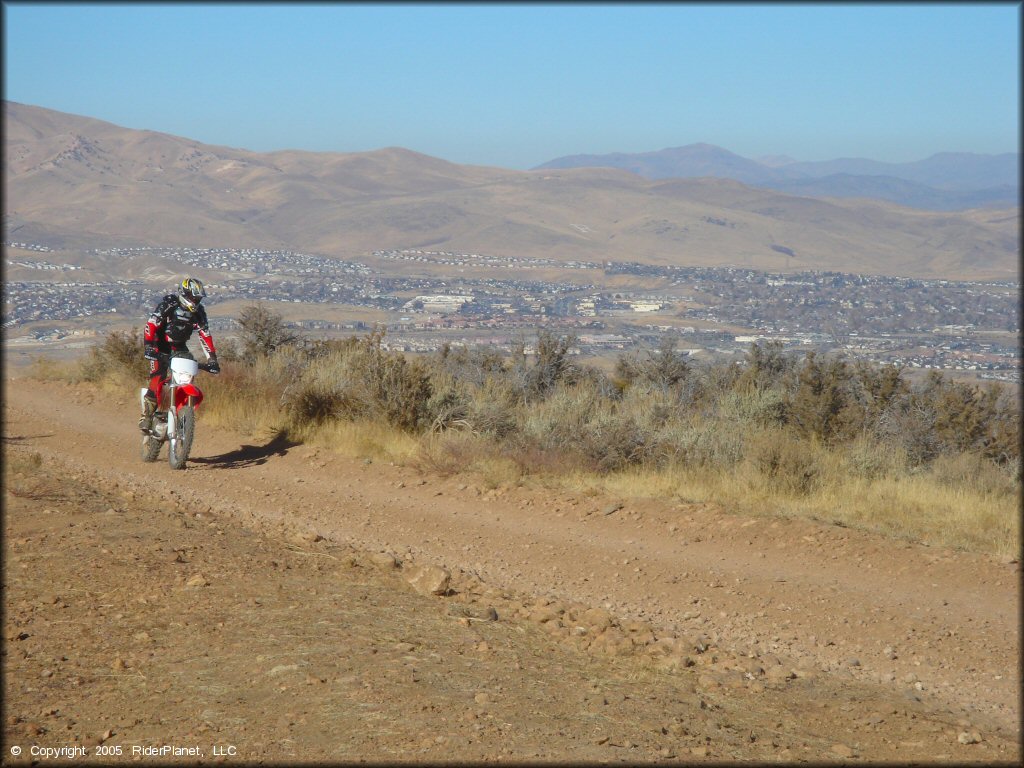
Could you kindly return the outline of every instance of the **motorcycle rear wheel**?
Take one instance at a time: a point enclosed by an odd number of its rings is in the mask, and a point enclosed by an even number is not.
[[[177,425],[174,437],[169,438],[169,461],[171,468],[176,470],[184,469],[192,446],[195,424],[195,412],[192,406],[184,405],[177,413]]]

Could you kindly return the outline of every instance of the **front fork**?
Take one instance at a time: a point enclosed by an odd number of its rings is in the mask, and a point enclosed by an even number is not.
[[[167,432],[168,438],[174,438],[176,434],[176,429],[177,423],[175,401],[176,387],[172,384],[167,387],[168,400],[167,398]]]

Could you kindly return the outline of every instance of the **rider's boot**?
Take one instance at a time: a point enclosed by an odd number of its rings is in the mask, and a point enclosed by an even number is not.
[[[152,397],[151,393],[147,393],[144,398],[143,412],[139,421],[139,427],[142,432],[149,432],[152,428],[153,417],[156,411],[157,405],[156,399]]]

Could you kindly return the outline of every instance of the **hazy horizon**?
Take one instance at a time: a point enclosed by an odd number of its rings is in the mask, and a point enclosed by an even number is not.
[[[751,159],[783,154],[801,162],[853,157],[907,163],[941,152],[1019,153],[1019,3],[892,6],[800,5],[247,5],[39,4],[4,2],[4,97],[12,101],[251,151],[296,150],[354,152],[397,146],[457,163],[527,169],[564,155],[648,152],[706,142]]]

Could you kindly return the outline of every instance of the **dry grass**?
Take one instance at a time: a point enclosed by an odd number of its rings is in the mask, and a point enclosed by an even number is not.
[[[248,436],[268,431],[281,431],[288,426],[281,404],[281,397],[285,384],[287,372],[283,370],[268,370],[252,375],[243,374],[232,366],[227,366],[219,376],[203,376],[199,382],[205,396],[202,411],[202,418],[213,425],[232,429]]]
[[[867,478],[848,473],[842,456],[823,453],[815,458],[821,465],[821,480],[812,490],[805,492],[782,488],[761,473],[753,462],[745,462],[731,472],[709,467],[632,468],[608,474],[582,472],[547,477],[547,485],[586,495],[605,494],[621,498],[650,498],[673,499],[686,503],[715,502],[734,512],[752,516],[782,516],[816,520],[872,531],[887,537],[964,550],[1006,555],[1021,551],[1020,489],[1008,472],[986,464],[971,474],[971,481],[960,482],[950,473],[949,465],[972,467],[974,460],[968,456],[948,457],[930,470],[912,474],[901,473]]]
[[[874,531],[889,537],[925,542],[932,545],[1004,555],[1019,552],[1021,540],[1018,494],[1014,492],[995,494],[968,488],[952,489],[940,483],[930,473],[916,476],[889,477],[876,480],[852,479],[834,484],[805,499],[783,501],[779,506],[780,512],[793,516],[808,517]]]
[[[419,439],[419,449],[411,463],[422,471],[446,477],[460,475],[473,480],[486,489],[509,488],[522,485],[527,475],[521,462],[505,454],[500,444],[489,438],[466,430],[449,430],[445,432],[427,435]]]
[[[411,464],[421,451],[420,441],[416,437],[395,427],[374,421],[357,421],[353,422],[333,421],[327,423],[294,427],[288,431],[289,437],[303,443],[319,446],[350,458],[392,462],[401,465]]]
[[[42,356],[35,357],[29,367],[28,375],[32,378],[45,381],[60,381],[69,383],[78,379],[78,368],[70,363]]]

